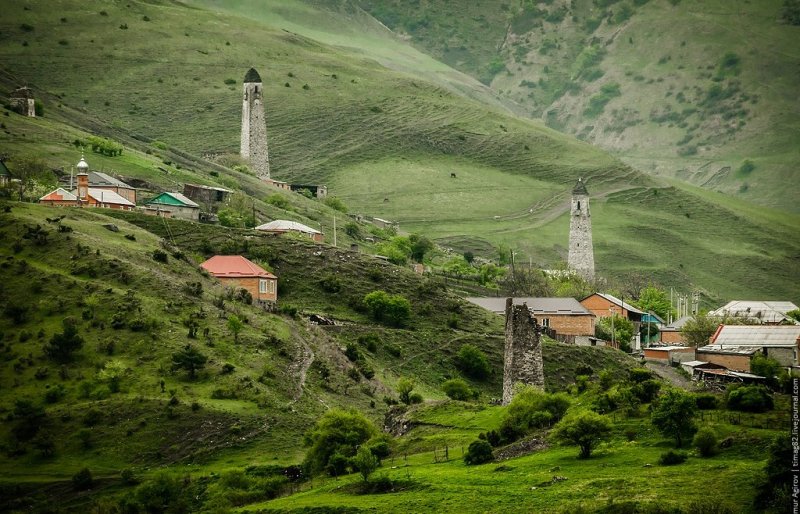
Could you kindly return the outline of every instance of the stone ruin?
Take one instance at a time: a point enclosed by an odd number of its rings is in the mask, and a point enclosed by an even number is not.
[[[541,342],[541,328],[526,304],[514,305],[512,298],[507,298],[505,312],[506,317],[505,326],[504,367],[502,405],[508,405],[513,398],[517,384],[531,385],[544,387],[544,375]]]
[[[35,102],[32,90],[27,87],[20,87],[9,95],[9,104],[14,111],[22,115],[30,117],[36,117]]]

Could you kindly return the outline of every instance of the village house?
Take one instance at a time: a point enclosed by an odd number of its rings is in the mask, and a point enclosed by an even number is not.
[[[0,158],[0,187],[4,187],[8,185],[12,180],[12,176],[10,171],[7,167],[4,161]]]
[[[215,212],[218,205],[225,202],[232,191],[219,187],[190,184],[184,184],[183,195],[194,202],[203,206],[206,211]]]
[[[182,194],[175,192],[164,192],[144,203],[145,213],[163,216],[163,213],[170,213],[166,217],[179,218],[194,221],[199,221],[200,215],[200,210],[199,205]]]
[[[77,181],[77,189],[70,191],[60,187],[50,192],[39,199],[39,203],[52,206],[87,207],[107,208],[121,210],[131,210],[135,209],[135,204],[114,191],[91,187],[89,181],[88,166],[83,158],[78,165],[79,172],[76,177]]]
[[[595,333],[595,315],[585,308],[575,298],[520,297],[516,297],[511,299],[514,305],[526,304],[532,315],[541,326],[549,330],[555,339],[568,343],[588,346],[596,344]],[[465,300],[497,314],[504,315],[506,299],[490,297],[470,297]]]
[[[797,306],[791,302],[787,301],[740,301],[732,301],[720,308],[709,312],[707,316],[720,318],[731,317],[743,318],[755,324],[777,325],[784,323],[794,324],[794,320],[787,316],[788,311],[798,310]]]
[[[90,171],[87,163],[84,167],[85,161],[82,157],[78,165],[79,172],[82,170],[88,174],[88,184],[91,189],[110,191],[116,193],[135,205],[137,198],[137,193],[135,188],[118,179],[105,173],[94,171]],[[71,176],[64,176],[59,179],[60,186],[71,190],[74,188],[73,179]]]
[[[207,271],[225,286],[235,289],[246,289],[255,301],[266,303],[277,303],[277,276],[265,270],[243,256],[224,256],[218,255],[211,258],[202,263],[201,267]]]
[[[697,348],[696,355],[697,360],[713,363],[734,371],[749,372],[751,359],[758,353],[777,360],[783,367],[798,366],[798,354],[800,350],[800,325],[720,325],[710,340],[710,344],[702,347]]]
[[[308,237],[316,242],[323,242],[324,238],[324,234],[321,232],[305,225],[297,222],[285,220],[275,220],[255,227],[256,230],[277,235],[292,232],[301,234]]]
[[[692,318],[689,316],[685,316],[665,326],[659,327],[659,341],[664,344],[681,345],[686,345],[686,339],[682,332],[682,327]]]
[[[612,295],[603,293],[594,293],[580,300],[580,304],[593,313],[597,318],[612,317],[612,314],[620,316],[632,322],[634,326],[634,336],[631,345],[634,350],[641,350],[641,342],[639,332],[642,322],[642,318],[646,313]]]

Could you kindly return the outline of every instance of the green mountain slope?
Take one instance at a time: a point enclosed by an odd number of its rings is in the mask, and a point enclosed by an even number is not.
[[[152,181],[153,189],[197,181],[244,189],[255,196],[260,218],[286,214],[260,202],[270,190],[250,176],[214,165],[200,157],[225,157],[238,150],[241,75],[248,66],[255,65],[263,75],[273,174],[277,179],[328,183],[331,193],[345,200],[352,212],[397,220],[403,229],[422,232],[447,242],[459,240],[481,249],[507,243],[521,260],[552,268],[566,258],[568,190],[579,176],[586,178],[593,197],[597,270],[609,278],[621,279],[633,272],[647,272],[653,280],[684,290],[696,287],[719,300],[740,296],[782,298],[797,296],[797,216],[750,209],[746,202],[727,201],[649,178],[597,149],[477,98],[467,97],[441,77],[441,67],[378,30],[358,32],[364,17],[347,14],[331,15],[308,5],[263,2],[264,11],[247,19],[236,12],[216,13],[176,3],[103,3],[90,12],[77,3],[64,2],[61,22],[40,4],[9,10],[0,50],[6,85],[30,83],[45,100],[45,119],[32,121],[10,114],[0,135],[0,150],[6,153],[43,153],[52,165],[67,166],[77,158],[72,135],[63,138],[53,120],[119,139],[138,151],[134,154],[100,161],[107,168]],[[331,232],[332,211],[321,211],[318,202],[304,202],[295,210]],[[414,63],[425,69],[431,82],[400,70]],[[305,18],[307,33],[332,41],[329,45],[283,27],[298,28]],[[378,49],[353,50],[365,39],[382,42]],[[170,163],[161,171],[147,151]],[[255,4],[243,2],[229,8],[244,10]],[[170,152],[160,150],[152,140],[163,142]],[[398,47],[398,57],[390,57],[391,44]],[[727,265],[726,275],[718,273],[720,261]],[[444,73],[454,82],[458,72]],[[336,23],[321,21],[332,15]]]
[[[738,4],[714,0],[699,2],[577,0],[536,3],[511,1],[499,6],[469,2],[436,1],[415,3],[392,0],[365,0],[356,2],[400,34],[406,34],[411,43],[456,68],[478,77],[530,116],[544,119],[549,125],[605,148],[640,170],[660,176],[674,177],[765,205],[798,212],[797,162],[800,145],[797,104],[799,55],[795,43],[800,35],[800,29],[781,18],[782,0]],[[740,169],[745,161],[751,161],[756,169]]]

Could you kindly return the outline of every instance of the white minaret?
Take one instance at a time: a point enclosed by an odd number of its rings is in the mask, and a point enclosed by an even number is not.
[[[265,116],[263,104],[263,86],[259,73],[252,67],[245,75],[243,88],[242,122],[240,156],[249,161],[254,172],[262,180],[270,178],[270,173]]]
[[[77,195],[80,202],[86,202],[88,198],[88,193],[89,183],[88,179],[89,165],[85,160],[83,154],[82,154],[81,158],[76,167],[78,172],[76,177],[77,179]]]
[[[572,192],[569,241],[568,268],[573,270],[586,280],[592,281],[595,273],[592,238],[591,217],[589,205],[589,194],[583,181],[580,177]]]

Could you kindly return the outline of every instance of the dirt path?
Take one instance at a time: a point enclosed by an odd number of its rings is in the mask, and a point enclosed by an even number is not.
[[[290,373],[297,376],[297,389],[290,404],[297,402],[302,396],[304,389],[308,370],[314,361],[315,355],[310,345],[303,335],[292,325],[291,330],[294,337],[300,343],[298,355],[290,366]]]
[[[689,379],[680,374],[673,368],[671,366],[652,362],[647,362],[646,367],[651,370],[660,377],[668,382],[672,385],[688,391],[692,391],[696,389],[695,384]]]

